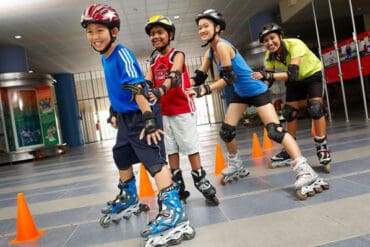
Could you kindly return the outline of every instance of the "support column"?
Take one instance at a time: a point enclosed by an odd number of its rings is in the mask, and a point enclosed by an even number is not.
[[[75,89],[75,84],[73,74],[66,73],[62,74],[54,74],[53,76],[57,82],[55,85],[55,89],[58,107],[59,115],[63,137],[63,139],[70,147],[74,147],[81,146],[84,144],[79,112],[78,109],[76,94]]]

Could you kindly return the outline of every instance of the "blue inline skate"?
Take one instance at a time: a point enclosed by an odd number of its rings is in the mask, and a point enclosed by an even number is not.
[[[107,207],[102,209],[101,211],[103,215],[100,219],[100,225],[105,228],[109,226],[111,222],[118,224],[122,218],[129,219],[132,214],[138,215],[142,212],[149,211],[149,207],[147,205],[139,203],[137,195],[136,185],[136,181],[135,176],[125,183],[121,182],[118,185],[120,192],[113,201],[107,202]]]
[[[146,228],[141,232],[141,236],[146,239],[145,243],[145,247],[157,247],[162,246],[175,245],[180,244],[182,240],[189,240],[194,238],[195,234],[195,230],[190,224],[183,210],[181,202],[179,198],[178,191],[176,185],[172,185],[160,191],[158,195],[159,212],[155,219],[151,220],[148,224]]]

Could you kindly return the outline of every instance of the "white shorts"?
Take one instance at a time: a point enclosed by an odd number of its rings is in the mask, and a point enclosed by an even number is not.
[[[187,113],[171,116],[163,116],[163,129],[166,133],[164,139],[166,151],[168,155],[176,153],[181,153],[185,155],[189,155],[193,154],[198,153],[200,148],[198,135],[196,123],[196,113]]]

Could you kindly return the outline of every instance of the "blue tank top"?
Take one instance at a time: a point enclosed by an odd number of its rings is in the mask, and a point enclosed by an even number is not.
[[[242,97],[250,97],[258,95],[263,93],[267,91],[268,89],[267,85],[263,81],[259,80],[252,79],[251,74],[252,76],[253,70],[249,66],[241,55],[235,47],[231,43],[221,38],[218,42],[223,42],[227,44],[233,48],[235,52],[235,56],[231,59],[231,63],[233,68],[233,70],[236,75],[236,79],[233,84],[235,93]],[[217,65],[217,70],[221,72],[222,66],[220,61]],[[214,60],[211,48],[209,56],[213,60]]]

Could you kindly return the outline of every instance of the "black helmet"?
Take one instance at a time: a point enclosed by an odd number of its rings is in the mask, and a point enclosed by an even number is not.
[[[213,9],[207,9],[203,11],[201,12],[203,13],[198,14],[195,20],[198,25],[199,20],[203,18],[211,19],[214,23],[220,25],[221,29],[220,31],[221,31],[225,30],[226,26],[226,23],[224,18],[221,13],[220,13]]]
[[[263,26],[261,32],[259,34],[259,39],[260,43],[263,43],[263,40],[264,36],[268,34],[273,32],[276,33],[280,35],[282,34],[282,30],[281,28],[278,24],[274,23],[268,23]]]
[[[172,40],[174,39],[176,29],[174,24],[173,23],[168,17],[161,15],[154,15],[149,18],[145,26],[145,32],[149,35],[150,35],[150,31],[153,26],[159,25],[166,29],[169,33],[173,31],[173,35]]]

